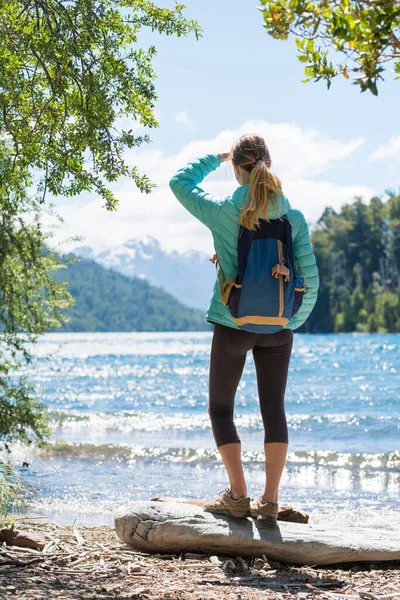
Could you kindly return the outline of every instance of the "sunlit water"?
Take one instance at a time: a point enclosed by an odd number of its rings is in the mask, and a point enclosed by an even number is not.
[[[40,360],[26,372],[38,387],[37,396],[51,409],[52,445],[44,450],[15,448],[13,459],[20,465],[26,460],[30,465],[20,469],[23,480],[28,487],[27,499],[29,514],[42,514],[63,523],[112,524],[112,512],[119,505],[129,500],[165,496],[202,498],[214,495],[227,485],[227,478],[214,444],[207,411],[208,367],[211,333],[130,333],[101,334],[50,334],[42,338],[36,349],[38,356],[53,355],[49,360]],[[286,408],[289,431],[289,454],[280,489],[280,504],[301,508],[310,514],[310,523],[355,526],[365,525],[400,530],[400,356],[398,335],[296,335],[286,395]],[[236,400],[236,421],[242,440],[249,494],[254,496],[260,492],[263,482],[263,435],[253,363],[250,353]]]

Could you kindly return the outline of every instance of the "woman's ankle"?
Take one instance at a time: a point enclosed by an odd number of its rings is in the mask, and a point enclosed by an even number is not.
[[[260,497],[263,502],[272,502],[278,504],[278,496],[276,495],[272,495],[263,493]]]
[[[234,500],[238,499],[242,497],[246,497],[247,495],[247,490],[239,490],[234,488],[230,488],[230,495]]]

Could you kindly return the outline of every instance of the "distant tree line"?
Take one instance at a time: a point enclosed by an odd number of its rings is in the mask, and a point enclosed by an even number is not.
[[[390,194],[386,203],[376,196],[367,204],[360,197],[337,212],[328,207],[323,213],[312,236],[312,241],[319,269],[321,282],[318,300],[311,317],[300,331],[314,333],[339,332],[400,332],[400,195]]]

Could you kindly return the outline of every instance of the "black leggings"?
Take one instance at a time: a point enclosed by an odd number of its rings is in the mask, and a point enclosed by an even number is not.
[[[242,375],[248,350],[252,350],[256,368],[260,406],[265,433],[263,443],[276,442],[288,443],[288,432],[284,404],[284,396],[293,341],[293,330],[285,329],[273,334],[258,334],[215,324],[211,353],[209,387],[209,412],[213,433],[217,447],[229,443],[241,443],[233,420],[235,395]]]

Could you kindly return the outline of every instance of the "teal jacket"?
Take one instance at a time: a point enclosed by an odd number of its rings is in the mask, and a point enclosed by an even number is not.
[[[218,168],[223,161],[219,155],[206,155],[188,164],[174,175],[170,181],[171,189],[180,203],[193,215],[210,229],[213,237],[215,250],[225,277],[230,278],[237,275],[238,269],[237,244],[240,226],[239,221],[240,211],[247,199],[249,185],[243,185],[237,188],[231,196],[215,197],[202,190],[199,185],[207,175]],[[318,270],[310,239],[307,223],[301,211],[291,208],[287,198],[282,195],[277,197],[274,209],[270,203],[267,216],[272,219],[285,215],[291,222],[295,262],[298,268],[298,276],[305,277],[308,290],[304,296],[301,307],[284,328],[297,329],[306,321],[316,303],[319,280]],[[217,277],[212,298],[206,314],[207,321],[238,329],[231,316],[229,308],[222,303],[220,285]]]

